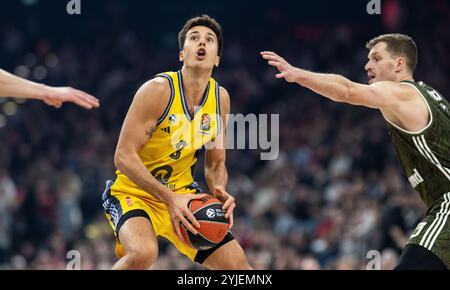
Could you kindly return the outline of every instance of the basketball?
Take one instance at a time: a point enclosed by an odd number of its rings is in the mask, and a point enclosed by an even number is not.
[[[198,233],[197,235],[192,234],[182,223],[181,228],[181,232],[184,239],[184,243],[193,248],[200,250],[206,250],[211,248],[220,243],[228,232],[229,220],[224,217],[226,212],[222,208],[223,204],[217,199],[212,197],[207,199],[195,200],[191,200],[188,205],[188,208],[200,224],[200,228],[196,229]]]

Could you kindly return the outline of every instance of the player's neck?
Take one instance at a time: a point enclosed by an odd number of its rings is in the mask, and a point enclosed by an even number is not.
[[[411,74],[407,74],[405,75],[404,75],[400,77],[399,76],[398,82],[405,81],[410,81],[414,82],[414,79],[412,75]]]
[[[211,76],[211,71],[202,70],[198,69],[194,69],[183,66],[181,70],[183,81],[183,88],[186,98],[195,103],[198,103],[203,96],[205,90]]]

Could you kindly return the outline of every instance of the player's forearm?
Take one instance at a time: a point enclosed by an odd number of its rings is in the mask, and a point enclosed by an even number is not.
[[[353,97],[352,93],[353,82],[342,76],[335,74],[330,74],[316,73],[308,71],[301,69],[297,69],[295,73],[296,75],[295,79],[297,83],[312,90],[313,91],[334,101],[341,102],[351,102]]]
[[[115,156],[115,164],[118,169],[123,173],[132,181],[142,189],[148,193],[154,196],[166,204],[169,202],[174,193],[155,179],[148,170],[136,152],[124,152],[118,151]]]
[[[0,97],[9,97],[24,98],[43,99],[48,92],[48,88],[46,85],[33,82],[16,76],[5,71],[0,68]]]
[[[207,166],[205,166],[205,178],[210,189],[213,194],[215,188],[220,188],[225,191],[227,185],[228,179],[228,175],[225,163],[221,161]]]

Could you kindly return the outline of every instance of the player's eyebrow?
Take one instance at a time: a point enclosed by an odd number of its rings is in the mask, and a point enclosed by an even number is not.
[[[189,36],[193,34],[199,34],[200,32],[196,30],[195,31],[191,31],[189,34]],[[214,38],[216,38],[216,37],[213,33],[209,32],[206,33]]]
[[[369,59],[372,57],[378,56],[382,56],[377,52],[372,52],[374,53],[369,53],[368,58]]]
[[[216,37],[213,33],[209,32],[206,33],[214,38],[216,38]]]

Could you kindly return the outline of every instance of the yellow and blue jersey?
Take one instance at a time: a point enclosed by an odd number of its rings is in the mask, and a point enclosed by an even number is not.
[[[215,138],[220,131],[221,123],[220,112],[219,85],[214,79],[210,78],[202,100],[199,106],[195,108],[193,116],[189,113],[183,89],[181,71],[158,73],[157,77],[166,78],[170,84],[171,94],[168,106],[159,120],[151,138],[139,153],[140,158],[151,173],[158,181],[165,185],[171,190],[178,193],[190,193],[196,191],[191,187],[194,183],[193,168],[197,160],[199,150],[207,143]],[[116,170],[117,178],[111,189],[113,191],[129,193],[138,196],[155,199],[150,193],[144,191],[119,170]]]

